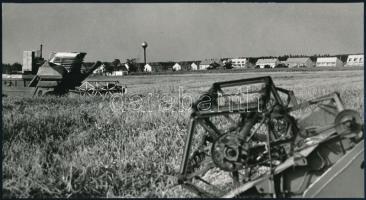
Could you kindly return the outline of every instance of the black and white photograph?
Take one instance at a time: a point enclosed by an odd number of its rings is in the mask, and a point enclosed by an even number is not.
[[[266,2],[50,2],[2,2],[2,198],[264,198],[364,198],[364,111],[364,2],[324,2],[320,3]]]

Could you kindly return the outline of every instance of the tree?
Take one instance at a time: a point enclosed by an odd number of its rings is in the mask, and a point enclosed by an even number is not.
[[[114,59],[114,61],[112,63],[114,70],[116,71],[120,70],[120,68],[122,65],[120,60],[118,59]]]
[[[108,73],[112,73],[114,70],[114,68],[110,63],[106,62],[104,64],[105,68],[105,72]]]
[[[11,70],[14,71],[22,71],[22,65],[20,63],[16,62],[11,66]]]
[[[129,70],[131,72],[138,72],[138,67],[136,62],[136,58],[132,58],[130,59],[126,59],[126,63],[129,67],[128,71]]]
[[[290,57],[286,55],[278,57],[279,61],[285,61]]]
[[[232,63],[232,61],[231,60],[227,60],[223,62],[224,64],[224,68],[227,69],[232,69],[233,68]]]
[[[2,73],[5,74],[11,74],[12,72],[11,68],[11,64],[4,64],[3,62],[2,67]]]

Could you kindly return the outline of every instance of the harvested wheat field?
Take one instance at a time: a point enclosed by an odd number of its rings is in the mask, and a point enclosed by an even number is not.
[[[179,99],[191,96],[193,100],[217,81],[231,80],[261,76],[272,76],[274,83],[278,86],[293,90],[300,101],[329,93],[335,91],[339,92],[347,108],[355,109],[363,115],[364,70],[349,70],[351,71],[287,72],[255,73],[195,74],[144,76],[128,76],[119,78],[120,82],[127,85],[128,91],[124,97],[107,98],[78,96],[25,98],[11,97],[3,98],[3,187],[4,197],[194,197],[194,195],[184,190],[179,186],[174,186],[182,155],[185,135],[190,112],[187,105],[180,105]]]

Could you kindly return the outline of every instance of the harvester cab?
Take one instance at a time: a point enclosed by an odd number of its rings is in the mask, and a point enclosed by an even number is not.
[[[178,181],[183,187],[202,197],[336,197],[340,195],[347,197],[363,197],[363,128],[362,119],[357,111],[346,109],[337,92],[307,101],[298,102],[292,91],[276,87],[270,76],[246,79],[214,83],[207,93],[203,94],[192,106],[192,110]]]

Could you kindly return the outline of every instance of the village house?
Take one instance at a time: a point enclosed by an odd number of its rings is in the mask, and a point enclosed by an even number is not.
[[[209,68],[210,64],[211,66],[211,61],[209,60],[205,60],[201,61],[201,62],[199,66],[198,70],[207,70],[205,69]]]
[[[182,70],[182,68],[180,64],[179,63],[175,63],[172,68],[173,71],[178,71]]]
[[[276,58],[272,58],[270,59],[258,59],[256,63],[256,67],[259,68],[274,68],[280,63],[278,59]]]
[[[191,62],[193,63],[189,66],[191,66],[191,70],[198,70],[198,66],[195,62]]]
[[[152,66],[151,65],[147,63],[144,67],[143,71],[146,72],[152,72]]]
[[[234,59],[230,59],[232,64],[232,67],[235,68],[247,68],[247,66],[249,62],[248,58],[232,58]]]
[[[103,63],[102,65],[93,71],[93,74],[101,74],[105,73],[105,64]]]
[[[358,55],[349,55],[346,62],[345,66],[347,67],[354,66],[364,66],[364,55],[360,54]]]
[[[316,63],[316,67],[341,67],[343,66],[343,62],[339,59],[336,57],[318,57]]]
[[[284,64],[289,68],[295,68],[306,67],[308,68],[315,67],[315,63],[308,57],[298,57],[296,58],[289,58],[285,61],[283,61],[283,65]]]
[[[219,59],[209,59],[201,61],[200,65],[199,66],[199,70],[205,70],[213,68],[222,67],[224,65],[222,61]]]
[[[181,62],[177,62],[181,67],[180,71],[181,70],[183,71],[187,71],[191,70],[191,67],[192,61],[179,61]]]

